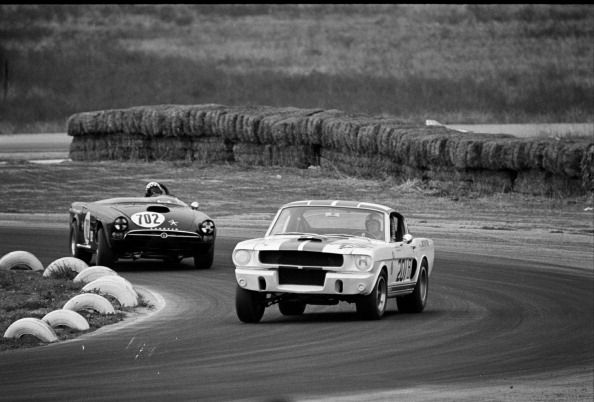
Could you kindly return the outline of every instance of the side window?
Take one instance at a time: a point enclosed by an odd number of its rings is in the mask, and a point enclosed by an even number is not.
[[[401,233],[401,238],[403,238],[404,234],[410,233],[408,232],[408,228],[403,218],[400,219],[399,229]]]
[[[396,242],[397,240],[397,233],[398,223],[397,218],[395,214],[391,214],[390,217],[390,241],[392,242]]]
[[[402,222],[402,219],[399,219],[398,214],[392,213],[390,217],[390,236],[392,242],[399,242],[403,241],[404,229],[404,222]]]

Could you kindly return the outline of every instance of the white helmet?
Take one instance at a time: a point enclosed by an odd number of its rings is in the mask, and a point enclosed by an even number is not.
[[[152,181],[148,183],[145,188],[146,192],[145,196],[148,197],[156,195],[162,195],[166,194],[166,192],[161,185],[157,182]]]

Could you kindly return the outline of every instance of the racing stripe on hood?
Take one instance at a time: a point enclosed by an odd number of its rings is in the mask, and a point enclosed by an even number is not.
[[[341,253],[341,249],[345,248],[351,249],[354,247],[360,247],[367,248],[370,246],[366,243],[353,245],[352,241],[346,241],[343,239],[333,239],[313,240],[307,239],[299,240],[296,238],[292,239],[288,239],[280,244],[278,250],[282,250],[318,252],[326,252]]]
[[[279,250],[290,250],[307,251],[322,252],[324,248],[329,242],[323,241],[313,240],[306,239],[308,240],[289,239],[279,245]]]

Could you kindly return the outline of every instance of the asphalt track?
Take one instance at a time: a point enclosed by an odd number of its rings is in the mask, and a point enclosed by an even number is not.
[[[242,324],[236,317],[234,307],[235,284],[230,253],[239,238],[218,237],[214,266],[209,270],[193,270],[190,259],[177,266],[168,266],[153,261],[119,264],[119,273],[134,284],[150,291],[165,304],[159,311],[67,342],[0,353],[0,400],[12,401],[23,400],[131,400],[278,401],[327,396],[339,393],[369,394],[380,391],[432,386],[466,388],[493,380],[508,380],[512,384],[519,378],[592,367],[594,360],[592,319],[594,315],[593,278],[589,271],[557,266],[542,267],[530,262],[436,251],[436,268],[431,278],[428,307],[423,314],[399,314],[393,300],[386,315],[382,321],[360,321],[353,306],[345,303],[335,306],[309,306],[302,317],[283,317],[275,306],[267,309],[261,324]],[[67,228],[0,228],[0,254],[19,249],[31,251],[46,265],[54,259],[67,255]]]

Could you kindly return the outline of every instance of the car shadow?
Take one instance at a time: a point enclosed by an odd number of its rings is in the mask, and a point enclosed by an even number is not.
[[[179,262],[164,261],[160,259],[142,259],[138,260],[119,260],[110,267],[117,272],[159,271],[183,271],[196,270],[191,259],[185,259]]]
[[[306,310],[302,315],[292,316],[283,316],[278,312],[274,312],[275,315],[270,314],[267,318],[266,315],[259,324],[277,324],[281,323],[286,324],[299,324],[321,322],[335,322],[339,323],[350,322],[373,322],[377,320],[364,320],[356,311],[354,305],[352,311],[340,311],[334,312],[330,311],[318,312],[309,312]],[[438,317],[443,316],[446,312],[434,310],[427,310],[419,314],[405,313],[398,312],[397,310],[387,310],[379,321],[389,321],[412,322],[421,320],[434,319]]]

